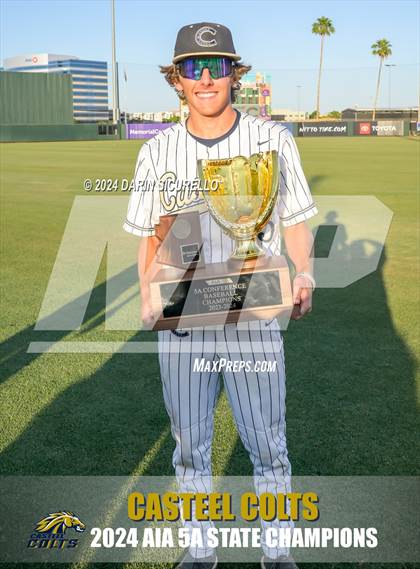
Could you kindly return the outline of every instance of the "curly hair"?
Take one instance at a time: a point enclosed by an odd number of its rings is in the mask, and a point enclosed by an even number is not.
[[[251,70],[251,66],[245,64],[239,61],[240,62],[234,62],[232,75],[231,102],[235,102],[235,97],[236,93],[241,87],[240,78]],[[175,89],[180,99],[184,102],[186,102],[186,98],[183,92],[178,92],[173,85],[178,82],[180,76],[179,71],[179,67],[175,64],[170,64],[172,65],[160,66],[160,71],[164,76],[169,85]]]

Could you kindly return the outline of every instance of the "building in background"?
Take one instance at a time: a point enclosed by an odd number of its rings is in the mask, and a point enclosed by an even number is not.
[[[265,119],[271,119],[271,76],[258,72],[254,74],[246,74],[241,80],[241,89],[236,92],[236,98],[234,107],[243,112]]]
[[[4,69],[10,71],[36,73],[58,73],[71,75],[72,79],[73,107],[73,116],[76,122],[88,122],[107,121],[109,116],[108,109],[108,79],[107,62],[80,59],[74,56],[42,53],[8,58],[4,60]]]
[[[147,122],[163,122],[169,119],[174,116],[179,116],[179,111],[172,111],[147,112],[128,113],[130,119]]]
[[[418,117],[418,107],[409,107],[405,108],[380,108],[376,109],[376,120],[403,120],[413,122],[417,121]],[[354,108],[348,108],[342,111],[341,116],[343,120],[372,120],[373,108]]]
[[[295,122],[304,121],[308,119],[308,114],[304,111],[299,111],[288,109],[272,109],[271,114],[271,120],[278,121]]]
[[[179,100],[179,109],[176,114],[176,115],[180,117],[181,122],[185,122],[189,114],[189,109],[187,104],[186,101]]]

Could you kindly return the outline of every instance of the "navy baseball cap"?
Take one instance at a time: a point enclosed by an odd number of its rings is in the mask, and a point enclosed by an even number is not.
[[[204,22],[184,26],[178,32],[175,46],[173,63],[176,63],[185,58],[197,56],[223,56],[228,57],[235,61],[240,59],[240,56],[236,54],[231,33],[229,29],[221,24]]]

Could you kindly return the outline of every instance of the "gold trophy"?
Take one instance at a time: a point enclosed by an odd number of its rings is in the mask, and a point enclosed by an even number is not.
[[[256,238],[269,220],[278,195],[278,155],[276,151],[271,151],[254,154],[248,159],[242,156],[227,159],[207,160],[198,160],[198,167],[199,176],[203,186],[203,194],[211,215],[223,230],[234,240],[236,245],[230,258],[243,264],[249,266],[247,262],[264,255],[264,251],[256,242]]]
[[[160,270],[151,284],[152,307],[158,318],[153,329],[173,329],[258,319],[272,319],[281,313],[290,313],[292,308],[292,294],[287,262],[283,256],[268,256],[257,242],[257,238],[269,220],[277,200],[279,183],[278,156],[276,150],[254,154],[248,158],[242,156],[226,159],[205,159],[197,162],[203,197],[210,214],[221,228],[234,241],[232,254],[226,262],[196,265],[182,270],[180,266]],[[202,237],[193,230],[188,237],[188,244],[180,241],[180,246],[190,248],[189,242],[202,242]],[[182,222],[187,214],[180,213],[174,224]],[[173,243],[167,236],[166,242]]]

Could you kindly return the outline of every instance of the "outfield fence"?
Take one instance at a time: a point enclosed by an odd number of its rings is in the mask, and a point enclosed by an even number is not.
[[[0,125],[0,142],[17,142],[97,140],[140,139],[149,139],[167,128],[171,127],[174,123],[130,123],[126,125],[122,123],[117,125],[107,124],[78,124],[56,125]],[[278,123],[287,127],[294,136],[301,137],[362,136],[408,136],[413,128],[409,121],[308,121],[306,122],[282,122]]]
[[[107,124],[78,124],[56,125],[0,125],[0,142],[19,142],[89,140],[149,139],[167,128],[172,127],[174,123],[130,123],[126,125],[122,123],[117,125]],[[296,122],[278,122],[286,126],[295,137],[376,136],[407,136],[412,133],[415,125],[407,121],[387,121],[318,121]]]
[[[349,136],[407,136],[410,131],[410,123],[407,121],[308,121],[306,122],[282,122],[278,123],[287,127],[294,136],[302,137]],[[129,123],[126,129],[126,139],[148,139],[154,136],[163,130],[171,127],[174,123]]]
[[[117,140],[125,137],[125,124],[116,125],[108,124],[77,124],[33,125],[8,125],[0,125],[0,142],[32,142],[94,140]]]

